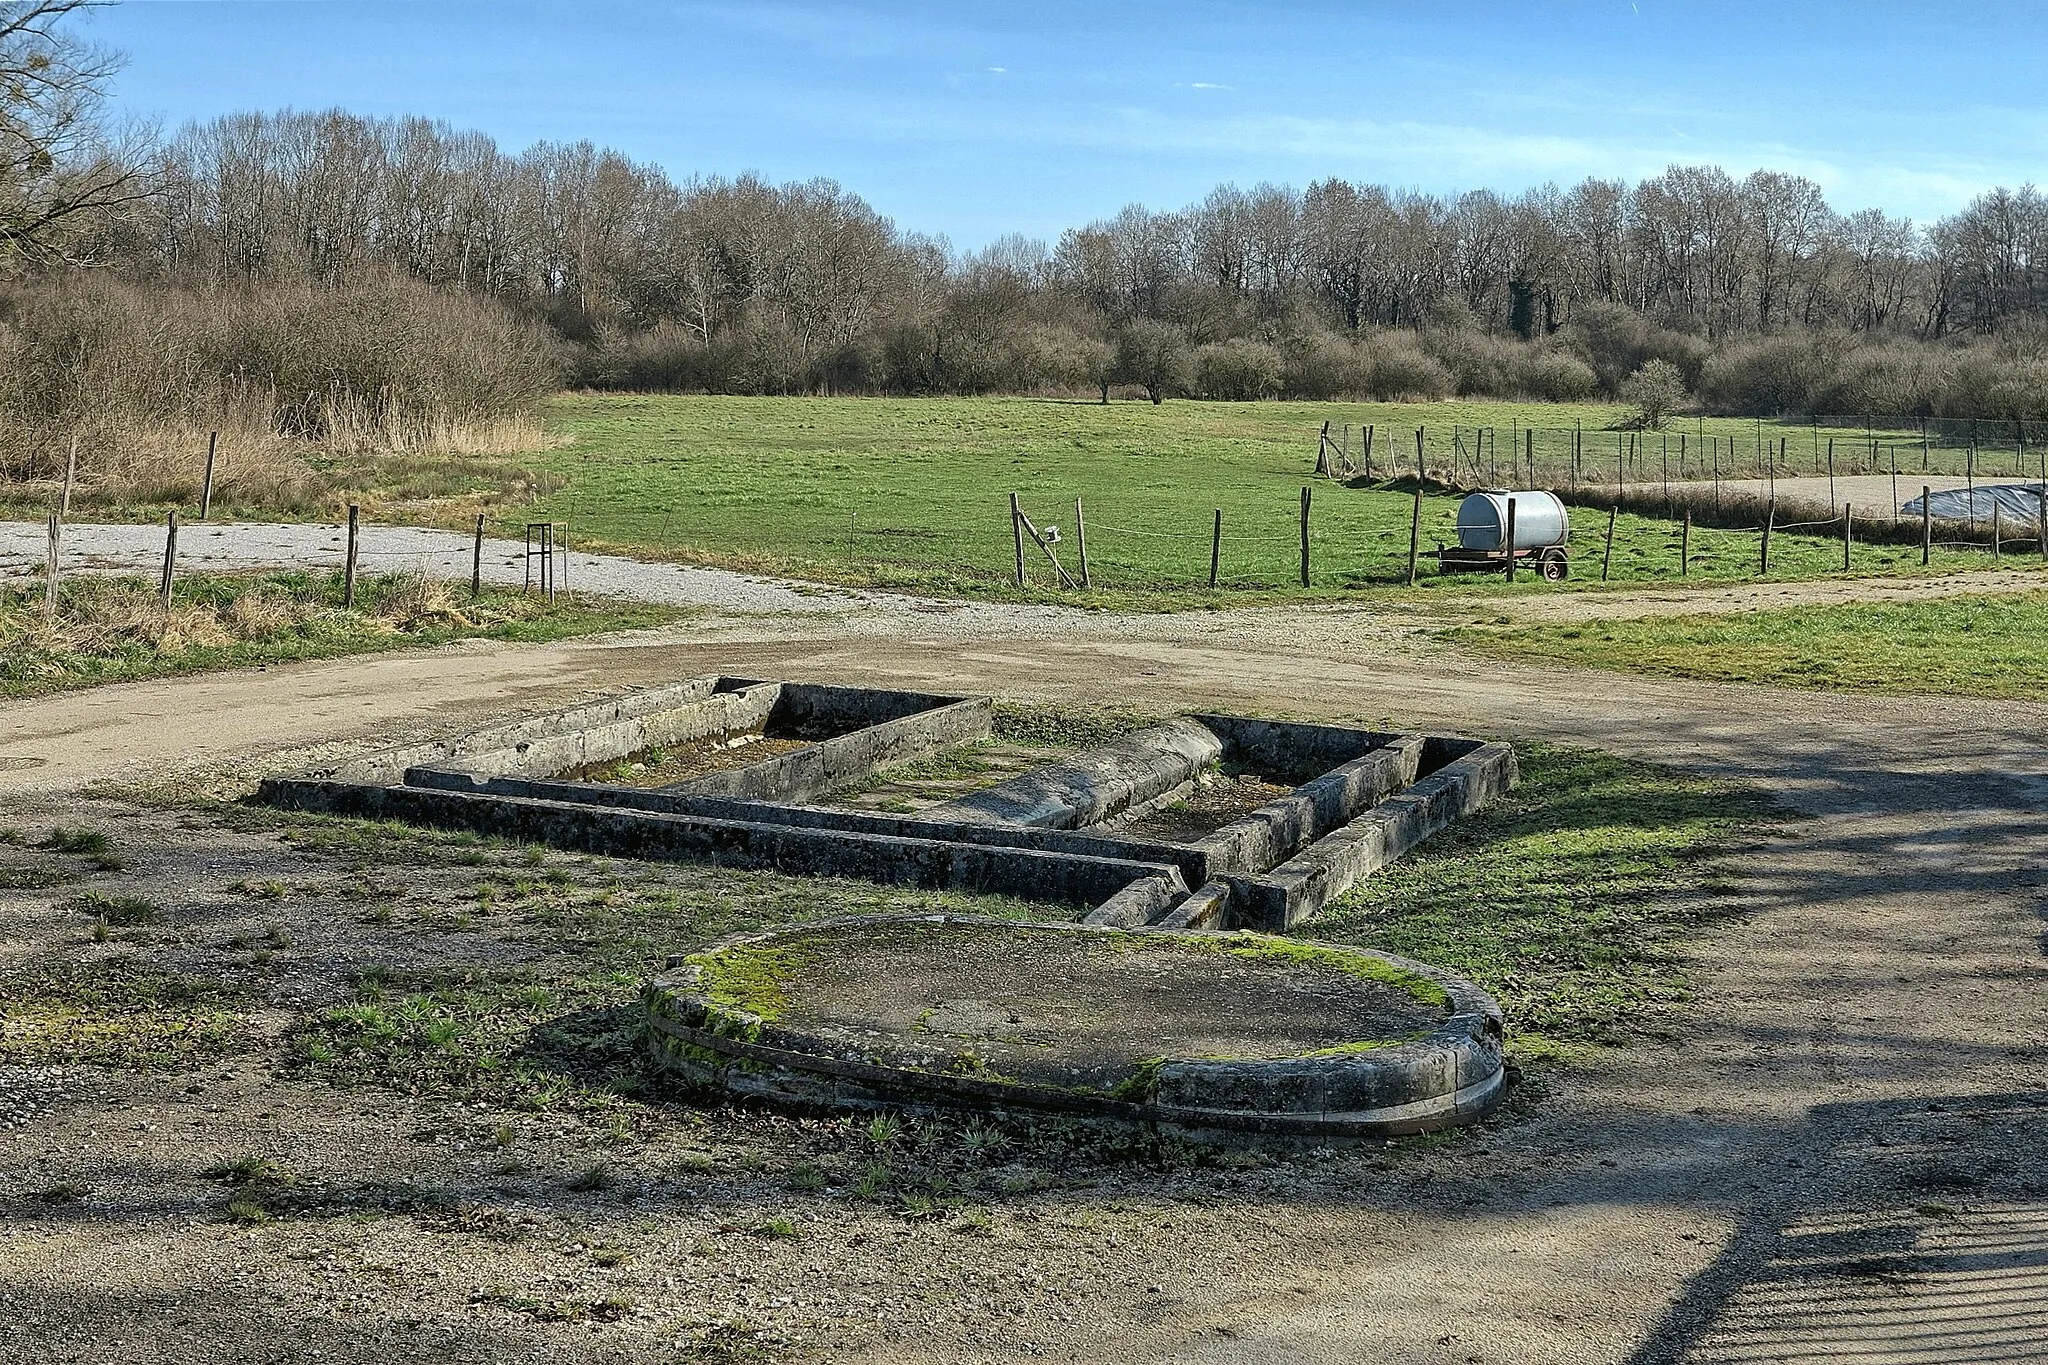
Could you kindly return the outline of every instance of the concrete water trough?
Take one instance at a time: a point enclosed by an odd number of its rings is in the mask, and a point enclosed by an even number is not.
[[[288,808],[461,829],[618,857],[678,861],[1004,895],[1036,903],[1069,924],[1005,927],[1015,945],[1089,945],[1082,958],[1102,964],[1113,943],[1154,964],[1239,963],[1253,958],[1159,955],[1153,945],[1206,942],[1221,933],[1286,931],[1448,824],[1514,785],[1514,753],[1506,746],[1461,738],[1198,713],[1176,718],[903,814],[824,804],[887,767],[989,737],[991,699],[709,676],[264,782],[260,799]],[[1032,1109],[1060,1108],[1085,1090],[1093,1112],[1183,1126],[1260,1127],[1195,1112],[1231,1108],[1225,1090],[1283,1130],[1355,1132],[1460,1121],[1488,1102],[1498,1083],[1498,1012],[1468,984],[1404,963],[1462,1003],[1430,1027],[1459,1035],[1346,1038],[1271,1056],[1283,1043],[1248,1026],[1218,1059],[1184,1056],[1142,1103],[1100,1066],[1074,1083],[967,1076],[914,1063],[900,1038],[871,1060],[850,1060],[821,1044],[775,1046],[722,1031],[717,1015],[695,1016],[687,981],[664,979],[648,995],[659,1060],[699,1079],[821,1103],[938,1103],[977,1094]],[[1233,965],[1232,1007],[1250,1013],[1303,987],[1276,976],[1277,951],[1262,969]],[[964,921],[930,921],[931,960],[897,962],[905,988],[940,974]],[[1133,1045],[1156,1058],[1187,1042],[1189,993],[1175,1017],[1153,1014]],[[774,1078],[806,1070],[839,1077],[827,1088]],[[842,1077],[823,1062],[880,1069]]]

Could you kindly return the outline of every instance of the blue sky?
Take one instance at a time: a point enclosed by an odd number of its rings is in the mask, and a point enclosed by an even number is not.
[[[654,3],[649,0],[128,0],[91,20],[90,35],[129,54],[115,91],[121,111],[175,124],[244,109],[343,107],[366,114],[421,114],[490,133],[512,151],[538,139],[590,140],[664,166],[676,177],[756,171],[776,180],[830,176],[908,227],[973,247],[1010,230],[1048,237],[1133,201],[1178,208],[1222,181],[1302,184],[1325,175],[1442,192],[1485,186],[1506,192],[1593,175],[1639,178],[1675,161],[1793,170],[1821,182],[1838,210],[1875,205],[1924,220],[1956,209],[1985,187],[2043,179],[2048,157],[2048,95],[2035,77],[2048,53],[2048,26],[2037,7],[1994,0],[1945,5],[1635,0],[1508,4],[1110,3],[816,3]]]

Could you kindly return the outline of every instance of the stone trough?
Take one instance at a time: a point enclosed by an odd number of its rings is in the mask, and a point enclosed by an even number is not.
[[[1514,784],[1513,751],[1477,740],[1206,714],[1183,716],[903,814],[833,806],[832,795],[887,768],[991,736],[991,699],[709,676],[263,783],[261,798],[281,807],[463,829],[619,857],[681,861],[1013,896],[1071,920],[987,927],[951,918],[888,929],[897,986],[914,994],[940,979],[953,945],[968,942],[1027,990],[1014,965],[1055,950],[1078,955],[1063,992],[1078,1000],[1116,976],[1105,963],[1174,964],[1173,976],[1229,964],[1232,988],[1210,1000],[1191,990],[1109,1013],[1140,1022],[1106,1059],[1057,1076],[1009,1054],[993,1075],[930,1059],[884,1016],[908,999],[871,999],[873,1045],[855,1045],[834,1023],[810,1032],[696,989],[697,958],[648,989],[656,1057],[688,1078],[813,1106],[964,1103],[1117,1117],[1180,1128],[1352,1134],[1441,1126],[1481,1112],[1499,1087],[1499,1013],[1473,986],[1412,963],[1393,966],[1451,1002],[1425,1032],[1336,1038],[1278,1032],[1276,1002],[1297,1002],[1303,968],[1262,935],[1292,928],[1397,857]],[[1248,798],[1174,838],[1145,837],[1165,812],[1186,811],[1223,774],[1242,774]],[[1189,1032],[1196,1014],[1229,999],[1238,1029],[1208,1040]],[[1310,971],[1322,986],[1369,980],[1361,957],[1347,968]],[[794,962],[827,960],[790,942],[774,949]],[[929,960],[901,957],[900,944],[928,941]],[[1235,945],[1204,958],[1188,944],[1225,942]],[[752,939],[717,952],[766,952]],[[846,928],[835,943],[883,932]]]

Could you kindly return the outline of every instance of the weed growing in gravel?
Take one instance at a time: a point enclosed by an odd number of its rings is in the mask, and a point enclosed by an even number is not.
[[[94,868],[101,871],[119,871],[125,869],[126,863],[112,848],[111,840],[104,832],[83,827],[71,828],[60,826],[55,828],[36,846],[41,849],[88,859]]]
[[[807,1193],[818,1193],[827,1186],[826,1172],[814,1161],[800,1161],[790,1166],[785,1175],[784,1186],[794,1192]]]
[[[57,902],[54,908],[62,912],[92,916],[102,924],[117,928],[139,927],[158,923],[162,914],[162,906],[138,896],[87,891]]]
[[[111,851],[111,841],[104,832],[83,827],[71,828],[57,826],[38,846],[45,849],[79,856],[102,857]]]
[[[787,1217],[779,1216],[765,1220],[754,1229],[757,1235],[770,1240],[787,1239],[798,1239],[802,1234],[794,1221]]]
[[[68,868],[45,865],[0,865],[0,890],[44,889],[62,885],[76,880],[76,874]]]
[[[268,1158],[251,1155],[213,1163],[199,1172],[202,1177],[235,1186],[258,1185],[281,1185],[293,1183],[295,1177],[289,1169]]]
[[[233,982],[172,972],[125,954],[80,962],[36,961],[0,973],[0,1000],[6,1001],[6,1027],[0,1030],[0,1063],[36,1065],[54,1063],[148,1069],[180,1067],[232,1051],[243,1042],[244,1026],[238,1010],[247,993]]]

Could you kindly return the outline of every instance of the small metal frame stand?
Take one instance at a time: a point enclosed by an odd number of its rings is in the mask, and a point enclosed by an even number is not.
[[[554,523],[550,522],[527,523],[525,530],[525,574],[524,591],[531,592],[537,587],[549,603],[555,602],[556,595]]]

